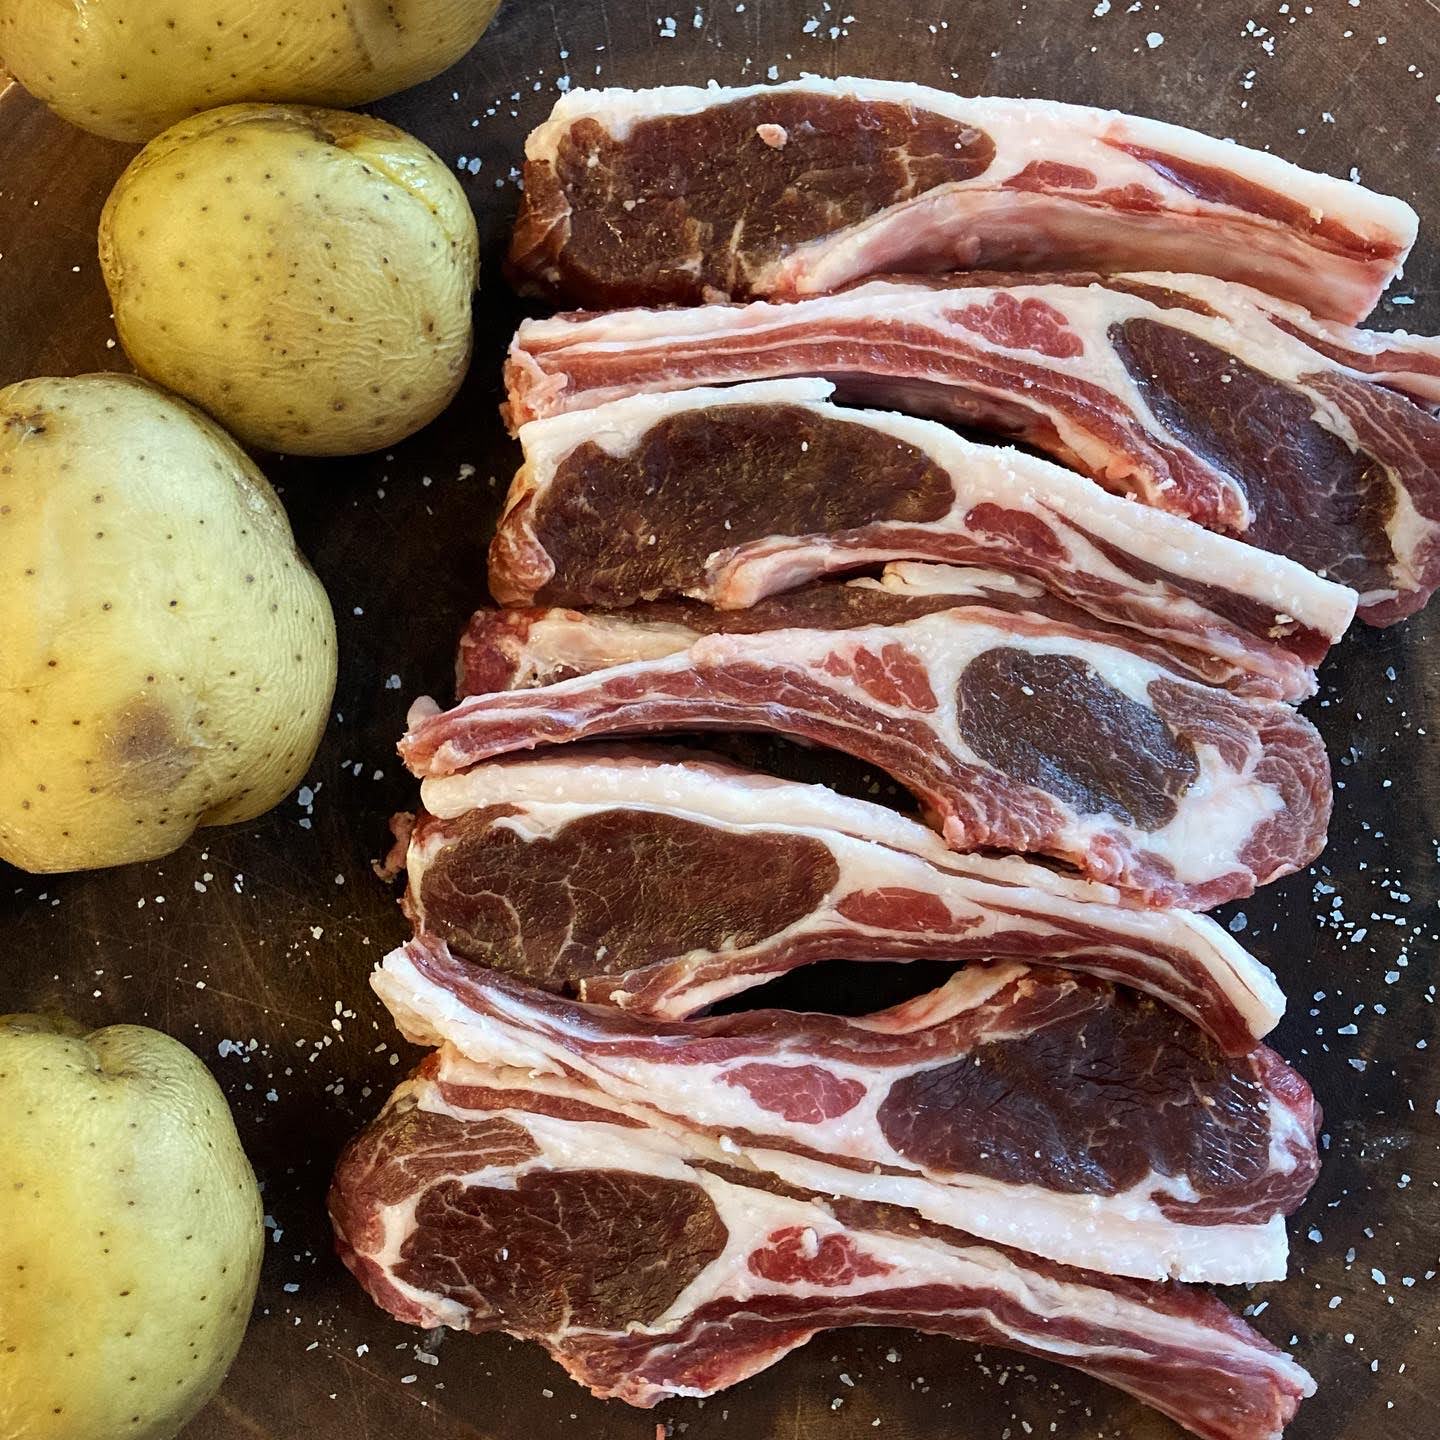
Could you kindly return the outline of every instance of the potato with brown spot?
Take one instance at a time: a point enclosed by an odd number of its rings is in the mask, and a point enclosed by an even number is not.
[[[342,106],[359,105],[422,82],[459,60],[478,40],[496,11],[496,0],[243,0],[0,0],[0,65],[8,65],[22,85],[71,123],[115,139],[142,142],[188,114],[241,100],[283,100]]]
[[[189,406],[131,376],[30,380],[0,390],[0,837],[0,858],[35,872],[76,870],[159,857],[183,843],[197,826],[247,821],[270,808],[303,778],[327,721],[336,668],[335,622],[324,589],[296,547],[283,509],[261,473],[225,433]]]
[[[36,1440],[171,1440],[219,1387],[242,1340],[253,1303],[264,1243],[261,1197],[223,1094],[205,1066],[181,1043],[153,1029],[122,1024],[90,1033],[67,1021],[33,1016],[0,1016],[0,1378],[0,1435]]]
[[[121,176],[102,213],[98,247],[121,341],[135,368],[205,408],[248,445],[290,453],[351,454],[387,447],[428,423],[449,403],[464,377],[471,349],[471,300],[477,277],[478,239],[473,215],[457,181],[437,157],[407,133],[369,117],[296,106],[244,105],[215,110],[176,125],[147,146]]]

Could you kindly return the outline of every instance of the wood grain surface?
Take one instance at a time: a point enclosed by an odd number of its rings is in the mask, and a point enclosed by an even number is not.
[[[519,310],[497,274],[524,136],[568,85],[739,82],[817,72],[909,79],[971,93],[1038,95],[1129,109],[1231,137],[1406,197],[1423,216],[1418,252],[1373,323],[1440,331],[1440,14],[1432,0],[1029,0],[744,0],[669,8],[623,0],[545,5],[507,0],[489,34],[453,72],[373,108],[423,138],[460,174],[477,212],[485,255],[473,373],[443,419],[389,454],[324,462],[264,461],[335,604],[342,645],[335,715],[304,790],[257,823],[203,834],[166,861],[96,874],[39,878],[0,868],[0,1010],[61,1006],[91,1026],[126,1020],[160,1026],[193,1046],[221,1079],[261,1179],[273,1232],[248,1343],[220,1397],[187,1431],[188,1440],[653,1439],[656,1423],[691,1440],[1085,1437],[1163,1438],[1174,1428],[1126,1399],[1065,1371],[910,1333],[870,1330],[825,1336],[732,1393],[643,1413],[589,1399],[533,1345],[405,1329],[372,1307],[332,1256],[322,1197],[336,1153],[413,1061],[365,985],[371,965],[405,931],[392,894],[370,873],[391,813],[415,799],[392,749],[413,696],[447,693],[454,636],[483,591],[483,552],[517,455],[498,424],[499,362]],[[1336,763],[1337,804],[1331,844],[1318,866],[1221,915],[1281,976],[1292,1003],[1275,1043],[1311,1079],[1328,1112],[1326,1170],[1295,1221],[1291,1279],[1229,1297],[1314,1371],[1322,1388],[1290,1432],[1296,1440],[1428,1435],[1439,1412],[1440,1087],[1434,1005],[1440,795],[1433,738],[1440,687],[1440,614],[1382,633],[1359,629],[1332,654],[1311,707]],[[71,130],[14,88],[0,100],[0,385],[28,376],[124,368],[96,261],[94,228],[105,194],[133,150]],[[853,781],[854,772],[810,760],[811,774]],[[800,976],[785,993],[801,1003],[817,982]]]

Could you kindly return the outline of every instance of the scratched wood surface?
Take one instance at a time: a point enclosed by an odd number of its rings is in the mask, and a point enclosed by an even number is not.
[[[273,1231],[254,1321],[222,1396],[187,1431],[188,1440],[360,1440],[364,1437],[651,1440],[656,1422],[696,1440],[805,1436],[1000,1439],[1023,1435],[1164,1437],[1173,1429],[1122,1397],[1064,1371],[909,1333],[873,1330],[827,1336],[730,1394],[642,1414],[583,1395],[537,1349],[498,1337],[422,1336],[375,1311],[331,1255],[322,1197],[335,1155],[411,1062],[364,983],[375,958],[404,933],[392,894],[370,874],[391,812],[414,801],[392,749],[413,695],[445,692],[454,635],[483,588],[482,553],[516,455],[496,421],[500,357],[518,311],[497,275],[523,137],[567,83],[741,82],[813,72],[876,74],[976,92],[1038,95],[1132,109],[1242,140],[1405,196],[1423,215],[1419,252],[1374,323],[1440,331],[1440,19],[1431,0],[1172,0],[1127,6],[1125,1],[735,0],[667,8],[626,0],[538,5],[508,0],[489,35],[452,73],[376,107],[456,164],[478,215],[485,256],[473,374],[447,416],[392,454],[320,463],[267,463],[338,613],[342,655],[334,718],[304,790],[256,824],[203,834],[165,862],[88,875],[34,878],[0,868],[0,1010],[60,1005],[88,1023],[150,1022],[192,1044],[223,1083],[263,1185]],[[1431,738],[1440,687],[1440,618],[1434,613],[1382,634],[1359,630],[1331,658],[1312,714],[1326,734],[1340,786],[1332,842],[1320,864],[1222,916],[1280,973],[1292,999],[1277,1045],[1309,1075],[1328,1110],[1326,1170],[1293,1229],[1292,1278],[1231,1297],[1311,1367],[1323,1388],[1291,1431],[1296,1440],[1425,1434],[1440,1405],[1437,1363],[1440,1085],[1433,1052],[1439,788]],[[94,227],[105,193],[132,151],[70,130],[14,89],[0,101],[0,379],[123,367],[95,258]]]

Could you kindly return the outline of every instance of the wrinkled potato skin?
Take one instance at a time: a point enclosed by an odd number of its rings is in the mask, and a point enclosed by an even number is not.
[[[384,448],[419,429],[444,409],[464,378],[471,347],[471,302],[479,263],[474,217],[460,185],[436,156],[407,133],[369,117],[300,106],[230,106],[180,123],[150,143],[121,176],[101,214],[100,259],[122,344],[138,370],[201,405],[248,445],[292,454],[353,454]]]
[[[0,858],[32,871],[68,871],[159,857],[178,847],[197,826],[249,820],[272,806],[301,780],[327,721],[336,665],[335,623],[325,591],[295,546],[285,513],[262,475],[230,438],[199,413],[131,376],[27,380],[0,391],[0,814]]]
[[[493,16],[499,0],[237,0],[43,0],[0,0],[0,57],[24,87],[72,124],[114,139],[141,143],[187,115],[240,100],[283,100],[344,107],[362,104],[422,82],[454,63],[475,44]]]
[[[30,1016],[0,1017],[0,1275],[4,1276],[4,1346],[0,1348],[0,1434],[33,1440],[171,1440],[219,1387],[241,1342],[255,1294],[264,1242],[262,1202],[225,1099],[206,1067],[182,1044],[145,1026],[115,1026],[85,1035],[75,1025]]]

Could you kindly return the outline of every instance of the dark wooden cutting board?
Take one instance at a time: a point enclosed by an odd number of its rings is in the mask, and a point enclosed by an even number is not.
[[[375,108],[456,165],[478,215],[485,259],[473,373],[443,419],[389,454],[350,460],[265,463],[334,602],[342,645],[335,715],[305,789],[256,824],[203,834],[165,862],[88,875],[34,879],[0,867],[0,1010],[61,1006],[89,1025],[145,1021],[191,1043],[221,1079],[262,1182],[273,1229],[254,1324],[222,1395],[186,1432],[190,1440],[367,1440],[371,1437],[652,1440],[657,1422],[694,1440],[1118,1437],[1139,1440],[1177,1433],[1148,1411],[1069,1372],[910,1333],[873,1330],[823,1336],[769,1372],[707,1403],[674,1402],[649,1415],[589,1399],[532,1345],[407,1330],[374,1309],[332,1257],[322,1195],[337,1151],[414,1060],[365,986],[373,961],[405,932],[392,895],[369,870],[386,843],[386,817],[415,799],[392,749],[413,696],[447,692],[454,636],[483,591],[483,552],[517,455],[498,424],[499,361],[519,311],[497,274],[524,136],[567,84],[740,83],[812,72],[910,79],[967,93],[1035,95],[1133,110],[1231,137],[1405,197],[1422,213],[1422,243],[1374,324],[1440,331],[1440,14],[1432,0],[1160,0],[1044,0],[910,5],[907,0],[727,0],[668,11],[627,0],[539,5],[507,0],[490,33],[456,70]],[[1326,1170],[1293,1226],[1291,1279],[1230,1297],[1313,1370],[1322,1388],[1289,1433],[1297,1440],[1428,1435],[1439,1412],[1440,1072],[1435,1013],[1440,792],[1432,733],[1440,724],[1440,613],[1384,632],[1359,629],[1331,657],[1310,713],[1326,734],[1339,788],[1331,844],[1318,866],[1221,915],[1280,974],[1292,1003],[1275,1043],[1312,1081],[1328,1112]],[[94,228],[103,199],[132,150],[72,131],[16,90],[0,100],[0,380],[123,367],[96,261]]]

